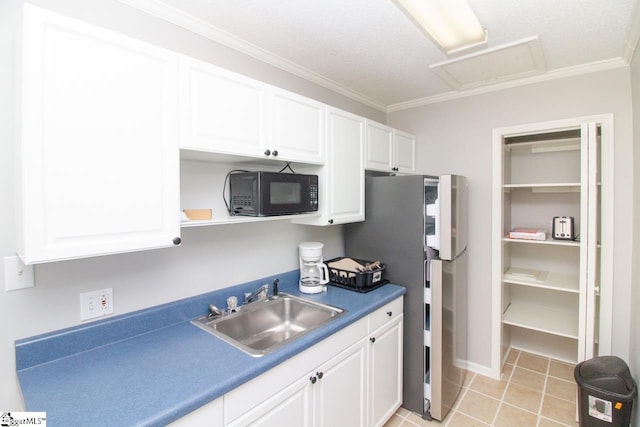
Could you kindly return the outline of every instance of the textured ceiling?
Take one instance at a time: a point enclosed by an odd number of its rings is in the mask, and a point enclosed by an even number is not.
[[[332,88],[344,89],[344,93],[378,108],[384,109],[413,101],[435,99],[456,91],[431,70],[429,66],[450,59],[399,10],[392,0],[232,0],[122,0],[134,6],[138,3],[162,5],[177,9],[198,22],[226,32],[246,44],[235,46],[241,50],[247,47],[263,58],[273,58],[272,63]],[[625,40],[631,23],[634,0],[467,0],[489,34],[488,49],[537,35],[546,61],[547,73],[615,64],[620,64],[625,52]]]

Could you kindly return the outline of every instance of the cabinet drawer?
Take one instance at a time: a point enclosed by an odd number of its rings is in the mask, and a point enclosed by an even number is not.
[[[368,331],[370,333],[380,327],[394,319],[398,317],[403,311],[403,299],[404,298],[400,297],[377,310],[369,316],[369,326]]]

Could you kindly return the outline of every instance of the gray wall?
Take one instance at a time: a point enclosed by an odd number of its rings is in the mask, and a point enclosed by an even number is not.
[[[35,268],[36,288],[9,292],[4,291],[4,264],[0,261],[0,312],[3,316],[0,337],[0,378],[5,378],[4,386],[0,388],[0,410],[18,410],[22,407],[15,380],[14,340],[70,326],[79,324],[79,293],[109,287],[114,288],[114,314],[120,314],[229,286],[280,272],[297,269],[297,243],[304,241],[321,241],[326,244],[325,257],[343,256],[341,227],[317,227],[293,225],[285,221],[261,223],[186,229],[182,231],[183,243],[181,247],[40,265]],[[378,121],[384,121],[384,114],[287,73],[135,10],[113,0],[93,0],[82,2],[70,0],[37,0],[32,3],[115,30],[170,49],[190,55]],[[21,0],[5,0],[0,3],[0,121],[0,258],[16,253],[15,221],[13,207],[16,167],[13,148],[17,145],[14,106],[16,98],[14,55],[20,53],[15,40]]]
[[[418,168],[421,173],[458,173],[469,177],[471,211],[469,245],[470,299],[470,361],[478,367],[490,367],[491,326],[491,211],[491,130],[496,127],[612,112],[615,116],[616,153],[615,158],[615,285],[614,352],[632,363],[637,378],[640,360],[640,315],[631,310],[631,296],[637,307],[640,303],[640,267],[633,271],[635,287],[632,294],[632,251],[631,226],[640,224],[640,200],[633,200],[632,182],[640,186],[640,178],[632,176],[634,163],[640,167],[640,154],[633,152],[632,118],[629,69],[624,68],[515,88],[388,114],[389,125],[417,134],[418,140]],[[0,335],[0,378],[15,378],[13,343],[15,339],[79,324],[79,293],[106,287],[114,287],[115,313],[120,314],[297,268],[297,242],[308,240],[325,241],[327,257],[343,255],[341,227],[321,228],[293,225],[283,222],[270,222],[268,226],[260,224],[233,225],[184,230],[182,247],[48,264],[36,267],[36,288],[11,292],[4,292],[4,273],[0,274],[0,306],[3,322]],[[70,0],[34,0],[33,3],[187,54],[381,122],[385,121],[384,114],[242,54],[132,9],[114,0],[93,0],[82,2]],[[0,179],[0,257],[14,254],[16,245],[13,208],[16,165],[13,161],[15,140],[14,107],[15,95],[13,57],[16,47],[12,29],[17,22],[11,12],[23,2],[19,0],[0,1]],[[18,389],[12,381],[0,388],[1,409],[17,410],[21,407]],[[640,67],[637,54],[631,74],[636,104],[640,101]],[[635,248],[640,248],[640,230],[634,232]],[[640,266],[640,254],[636,251],[633,260]]]
[[[632,225],[633,193],[633,144],[629,69],[625,67],[586,75],[522,86],[388,114],[388,124],[418,135],[418,171],[430,174],[455,173],[469,177],[470,196],[469,243],[469,355],[471,364],[480,367],[489,367],[491,363],[491,230],[492,128],[606,113],[613,113],[615,124],[615,164],[614,289],[613,352],[628,360],[629,353],[631,274],[632,264],[631,255],[632,243],[629,231]]]
[[[631,304],[635,308],[631,313],[630,353],[629,360],[630,367],[637,384],[640,385],[640,312],[638,308],[640,304],[640,186],[640,54],[636,49],[631,65],[631,79],[633,108],[634,150],[633,154],[634,170],[638,171],[634,177],[634,186],[633,235],[634,244],[633,257],[632,287]],[[635,426],[640,427],[640,400],[636,400],[634,408]]]

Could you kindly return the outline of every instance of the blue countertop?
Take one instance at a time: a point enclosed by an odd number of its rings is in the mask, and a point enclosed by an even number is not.
[[[16,341],[16,355],[17,375],[27,411],[46,411],[49,425],[92,426],[132,425],[148,426],[165,425],[208,403],[322,340],[406,293],[403,287],[390,284],[364,294],[329,286],[325,293],[303,297],[345,309],[347,313],[326,325],[262,357],[252,357],[190,323],[195,318],[208,312],[209,303],[225,308],[227,296],[240,296],[277,277],[280,281],[280,291],[301,296],[297,288],[298,272],[293,271],[140,311]]]

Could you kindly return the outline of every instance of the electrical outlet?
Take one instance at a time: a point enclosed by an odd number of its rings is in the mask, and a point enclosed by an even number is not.
[[[80,314],[81,320],[86,320],[107,315],[113,313],[113,289],[109,288],[80,294]]]

